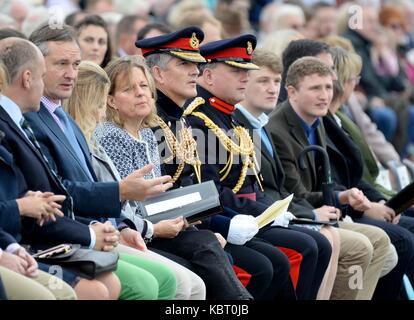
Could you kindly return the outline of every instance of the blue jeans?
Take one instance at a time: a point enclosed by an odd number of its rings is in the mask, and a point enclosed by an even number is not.
[[[370,107],[368,110],[368,114],[370,117],[376,124],[378,128],[384,135],[387,140],[390,141],[392,140],[395,134],[397,126],[397,117],[395,111],[388,107],[379,108],[375,107]]]
[[[401,155],[402,159],[403,158],[407,156],[408,147],[410,143],[414,142],[414,105],[409,105],[408,112],[408,119],[407,132],[406,139]]]

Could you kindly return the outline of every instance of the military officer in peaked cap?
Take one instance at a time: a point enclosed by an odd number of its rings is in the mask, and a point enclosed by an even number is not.
[[[200,163],[195,153],[195,142],[182,117],[184,104],[187,99],[193,98],[197,95],[196,82],[199,73],[198,64],[207,62],[200,54],[199,45],[204,39],[203,31],[197,27],[187,27],[187,28],[165,35],[137,41],[135,45],[141,49],[155,81],[157,92],[157,102],[156,102],[159,126],[153,129],[159,143],[166,148],[160,152],[162,163],[161,167],[163,174],[167,174],[173,177],[175,188],[181,186],[192,184],[192,179],[182,179],[184,170],[189,172],[186,176],[195,175],[199,182]],[[184,141],[178,141],[177,137],[181,135]],[[186,151],[186,156],[182,153]]]
[[[206,60],[200,55],[199,46],[204,37],[202,30],[196,27],[189,27],[169,34],[137,41],[136,46],[140,48],[154,78],[157,90],[157,121],[159,126],[153,129],[159,143],[167,146],[167,150],[161,150],[161,168],[163,172],[168,172],[173,178],[175,186],[181,185],[181,173],[185,170],[189,170],[189,175],[198,173],[200,166],[195,153],[195,142],[182,119],[183,107],[186,100],[196,96],[196,80],[199,74],[197,64]],[[250,296],[235,275],[224,252],[220,250],[211,261],[204,259],[200,260],[201,254],[196,253],[198,242],[211,242],[210,236],[211,232],[206,230],[197,232],[194,228],[189,228],[172,239],[155,239],[150,243],[151,247],[160,249],[177,255],[190,261],[192,265],[187,267],[198,266],[192,268],[205,282],[209,299],[246,299]],[[167,158],[171,158],[167,163],[162,162]],[[186,156],[182,154],[183,150],[187,151]],[[177,135],[184,138],[177,140]],[[192,183],[192,179],[188,178],[189,183]],[[162,143],[165,138],[166,144]],[[194,234],[188,236],[189,232]]]
[[[253,143],[247,131],[231,118],[236,104],[243,100],[250,70],[260,68],[252,62],[252,55],[256,45],[256,38],[252,35],[243,35],[236,38],[222,40],[209,43],[200,48],[201,55],[206,59],[207,63],[200,66],[201,74],[198,81],[198,97],[187,102],[186,115],[187,121],[193,130],[198,129],[205,131],[205,137],[209,137],[208,130],[216,135],[216,143],[206,142],[198,144],[206,149],[199,150],[199,154],[206,154],[208,158],[201,167],[202,180],[214,180],[219,191],[221,201],[226,210],[228,220],[220,224],[221,233],[226,236],[228,242],[233,243],[233,234],[239,235],[250,224],[254,224],[255,220],[238,218],[242,216],[257,216],[264,212],[274,201],[263,192],[258,166]],[[284,262],[280,255],[289,257],[291,268],[291,277],[296,288],[296,293],[299,299],[309,299],[314,298],[330,260],[330,243],[316,231],[297,231],[275,220],[275,222],[261,228],[253,239],[246,242],[247,247],[253,241],[252,247],[267,256],[272,263],[277,285],[269,289],[267,299],[275,296],[275,287],[277,295],[286,290],[286,286],[279,285],[286,280],[277,272],[282,268]],[[249,265],[252,261],[248,257],[236,263]],[[256,243],[255,238],[258,238],[268,243]],[[216,145],[216,150],[209,150],[210,145]],[[280,250],[272,246],[278,246]]]
[[[161,154],[163,162],[161,166],[163,173],[167,173],[173,177],[175,187],[187,185],[201,181],[201,163],[196,152],[197,145],[183,119],[183,107],[186,100],[194,98],[197,94],[196,81],[199,75],[198,64],[207,62],[199,53],[198,45],[203,39],[203,34],[201,30],[195,27],[190,27],[174,33],[137,42],[136,45],[141,49],[154,78],[157,90],[157,107],[159,127],[154,129],[156,135],[159,142],[165,137],[167,149],[165,154]],[[273,267],[269,260],[258,252],[245,246],[237,245],[237,250],[231,250],[234,245],[226,244],[225,249],[232,252],[232,258],[237,262],[249,258],[255,263],[234,265],[239,275],[247,273],[249,277],[243,283],[256,299],[263,299],[269,297],[267,291],[276,292],[273,288],[275,280],[280,280],[280,278],[273,280]],[[226,224],[221,221],[227,221],[229,217],[218,215],[204,221],[202,227],[207,228],[220,233],[220,226]],[[282,257],[285,262],[285,268],[279,272],[284,274],[284,279],[288,284],[290,297],[295,297],[293,287],[289,281],[289,264],[286,257]],[[289,294],[284,297],[288,298]]]

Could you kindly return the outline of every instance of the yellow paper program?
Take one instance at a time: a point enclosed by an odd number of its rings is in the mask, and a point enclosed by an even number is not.
[[[291,195],[282,200],[279,200],[274,203],[260,215],[256,217],[256,221],[258,225],[259,229],[266,225],[274,221],[275,218],[282,214],[286,212],[293,197],[293,193]]]

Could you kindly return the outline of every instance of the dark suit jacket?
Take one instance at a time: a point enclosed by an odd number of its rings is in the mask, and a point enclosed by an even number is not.
[[[233,189],[239,178],[242,166],[242,160],[234,155],[232,167],[227,177],[223,181],[219,181],[221,176],[220,172],[225,166],[229,155],[220,143],[217,137],[211,133],[209,135],[209,129],[205,126],[204,121],[191,115],[187,117],[187,123],[191,126],[193,133],[199,138],[197,140],[199,156],[202,163],[201,168],[202,181],[214,180],[220,197],[220,200],[225,210],[223,214],[230,218],[238,214],[244,214],[256,216],[260,214],[268,208],[274,201],[263,192],[261,192],[256,182],[256,177],[252,174],[248,174],[241,188],[237,194],[234,194]],[[210,105],[209,100],[213,96],[202,87],[198,87],[198,96],[204,98],[205,104],[201,105],[194,111],[203,113],[208,116],[211,120],[226,132],[232,128],[234,123],[231,116],[222,112]],[[256,201],[243,197],[238,197],[239,194],[249,194],[256,193]],[[229,220],[227,222],[227,228],[224,234],[226,237],[229,224]],[[204,140],[198,140],[204,137]],[[200,135],[201,131],[204,135]]]
[[[0,176],[9,176],[11,180],[1,179],[0,184],[3,186],[1,190],[8,190],[0,192],[0,201],[8,201],[13,200],[23,195],[29,190],[38,191],[50,191],[56,194],[67,194],[61,188],[54,178],[40,154],[15,124],[0,105],[0,130],[6,134],[2,144],[9,155],[8,161],[3,161],[2,167],[3,171]],[[33,243],[56,244],[64,242],[78,243],[84,245],[89,246],[90,242],[90,234],[88,226],[72,220],[66,217],[62,218],[58,217],[56,223],[49,222],[40,227],[35,224],[33,219],[26,218],[22,220],[23,243]],[[77,193],[85,193],[83,200],[76,203],[77,206],[86,205],[89,200],[85,188],[73,186]],[[3,209],[7,214],[16,209],[16,205],[12,201]],[[68,216],[68,206],[66,200],[62,210]],[[25,179],[14,185],[12,175],[16,175],[14,179]],[[16,217],[16,210],[14,214]]]
[[[333,177],[336,182],[348,188],[356,187],[362,190],[369,200],[377,202],[386,198],[367,182],[363,178],[363,162],[362,155],[358,147],[341,127],[340,128],[332,116],[329,114],[323,118],[323,121],[327,136],[327,150],[329,155]]]
[[[21,231],[20,215],[16,199],[16,194],[20,189],[16,171],[12,166],[13,159],[11,155],[4,147],[0,145],[0,175],[1,179],[0,184],[0,248],[5,249],[9,244],[21,241],[20,229]],[[20,177],[20,182],[24,184],[24,178]]]
[[[285,173],[279,158],[277,151],[274,146],[273,140],[270,134],[265,127],[265,130],[270,140],[273,151],[273,156],[263,144],[262,140],[256,139],[252,139],[255,144],[256,156],[260,166],[260,171],[263,178],[264,179],[262,183],[266,194],[275,201],[289,196],[289,192],[284,188]],[[314,215],[312,211],[314,209],[311,204],[304,199],[294,197],[290,205],[288,210],[298,217],[303,218],[308,218],[313,219]],[[244,114],[237,109],[233,113],[233,118],[247,129],[248,129],[252,137],[253,138],[253,131],[254,129],[248,119],[244,115]]]
[[[84,202],[83,206],[75,206],[75,213],[78,215],[95,218],[108,217],[119,217],[121,210],[121,205],[119,199],[119,186],[118,182],[98,182],[91,162],[91,155],[86,141],[80,129],[68,114],[68,116],[77,139],[82,150],[85,156],[86,162],[94,181],[91,181],[90,178],[84,170],[77,156],[66,137],[45,106],[42,104],[38,112],[25,113],[25,117],[30,124],[42,149],[43,153],[47,156],[49,161],[55,165],[58,175],[62,177],[74,199]],[[74,190],[73,185],[80,182],[84,189],[81,195]]]
[[[304,171],[300,168],[297,159],[300,153],[309,143],[300,122],[298,117],[287,100],[272,114],[268,126],[282,161],[287,177],[285,185],[289,191],[304,195],[315,207],[323,205],[323,199],[321,189],[321,177],[323,176],[321,162],[319,156],[313,156],[312,153],[307,153],[305,161],[307,167]],[[328,152],[334,185],[334,190],[339,191],[348,189],[354,187],[360,188],[367,196],[371,201],[378,201],[378,192],[362,179],[362,160],[360,152],[343,130],[337,126],[334,120],[329,117],[324,117],[323,122],[318,127],[317,132],[318,144],[324,148]],[[355,217],[359,217],[363,213],[355,211],[348,207],[344,214],[349,214]]]
[[[298,117],[288,101],[286,101],[277,107],[277,108],[270,116],[269,122],[266,127],[272,138],[285,172],[285,186],[288,191],[294,193],[296,197],[307,199],[315,208],[324,205],[321,189],[321,182],[319,178],[323,174],[318,155],[314,158],[313,153],[306,153],[305,160],[306,169],[302,170],[299,166],[298,157],[302,150],[309,145],[307,138]],[[326,149],[325,130],[322,123],[318,126],[316,134],[318,142],[322,147]]]
[[[168,125],[175,136],[177,136],[177,122],[183,121],[183,113],[184,109],[178,105],[163,93],[157,89],[157,100],[156,104],[158,116]],[[180,175],[179,179],[174,183],[173,188],[176,188],[191,185],[193,182],[194,174],[194,170],[192,166],[186,164],[184,168],[184,173]],[[169,163],[161,162],[161,170],[163,175],[169,175],[173,177],[178,167],[177,158],[175,157]],[[156,137],[159,142],[159,146],[166,147],[164,134],[161,128],[158,126],[152,129]],[[168,156],[170,151],[160,148],[160,158],[164,160],[167,154]],[[182,127],[178,127],[179,131]]]

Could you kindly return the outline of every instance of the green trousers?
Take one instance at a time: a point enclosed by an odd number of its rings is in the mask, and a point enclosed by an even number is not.
[[[161,263],[152,261],[135,255],[121,253],[117,268],[115,272],[121,283],[121,293],[119,299],[124,300],[168,300],[173,298],[176,293],[176,279],[174,273],[168,268]]]

